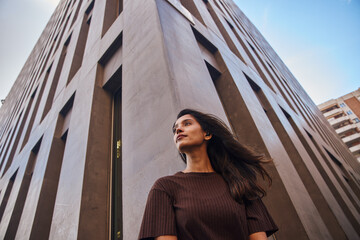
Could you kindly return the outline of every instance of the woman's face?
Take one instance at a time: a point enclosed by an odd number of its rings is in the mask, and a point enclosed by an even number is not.
[[[174,141],[177,148],[181,153],[187,152],[194,148],[198,147],[205,143],[205,141],[209,138],[203,130],[200,125],[192,115],[187,114],[177,119],[174,125],[173,132],[174,130]]]

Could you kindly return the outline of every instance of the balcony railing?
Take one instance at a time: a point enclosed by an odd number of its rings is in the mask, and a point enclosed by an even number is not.
[[[359,144],[357,145],[356,145],[352,147],[349,148],[349,149],[352,153],[356,153],[360,152],[360,144]]]
[[[349,143],[355,140],[360,139],[360,133],[357,133],[350,135],[342,139],[344,143]]]
[[[337,129],[336,128],[336,133],[340,135],[344,133],[349,131],[353,131],[360,132],[360,131],[357,127],[356,125],[347,125],[342,127],[341,127]]]
[[[348,121],[350,121],[350,118],[348,116],[344,116],[336,119],[331,120],[330,123],[334,128],[338,128],[336,127],[338,126],[342,123]]]
[[[328,119],[334,116],[339,114],[340,113],[344,113],[342,109],[341,108],[338,108],[334,109],[330,111],[325,113],[324,116]]]

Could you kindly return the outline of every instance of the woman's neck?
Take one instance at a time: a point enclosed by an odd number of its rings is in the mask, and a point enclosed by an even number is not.
[[[189,172],[214,172],[214,169],[213,169],[211,164],[206,149],[205,150],[201,148],[192,151],[188,153],[186,153],[187,165],[185,170],[183,171],[184,173]]]

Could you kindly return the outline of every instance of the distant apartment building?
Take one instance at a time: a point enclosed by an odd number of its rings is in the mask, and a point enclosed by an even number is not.
[[[354,155],[360,163],[360,88],[355,91],[335,99],[330,100],[318,105],[319,108],[331,125],[335,128],[336,132]]]

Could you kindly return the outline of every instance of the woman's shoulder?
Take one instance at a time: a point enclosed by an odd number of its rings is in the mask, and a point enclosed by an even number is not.
[[[168,192],[171,189],[176,188],[176,184],[177,186],[181,180],[181,176],[180,172],[174,173],[176,174],[161,177],[155,181],[154,186],[153,184],[152,190],[159,190]]]

